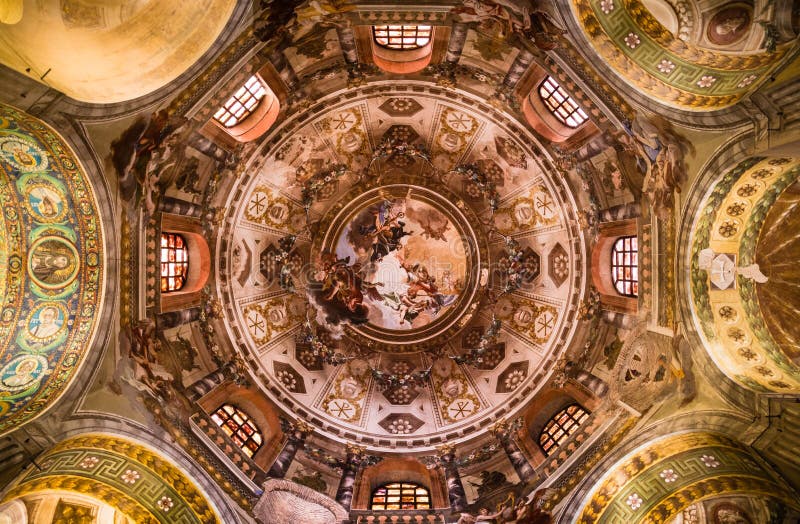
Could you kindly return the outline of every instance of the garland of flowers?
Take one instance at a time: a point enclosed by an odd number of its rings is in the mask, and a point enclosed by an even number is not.
[[[347,174],[349,170],[345,164],[334,164],[329,168],[313,175],[305,181],[301,193],[301,202],[306,211],[307,216],[319,192],[329,183],[337,180]]]
[[[505,285],[501,294],[501,296],[508,293],[519,290],[522,286],[524,275],[526,272],[526,257],[520,243],[511,237],[505,237],[506,255],[500,259],[507,265],[505,273],[507,278]]]
[[[388,373],[374,368],[370,368],[372,376],[378,386],[381,390],[385,390],[400,386],[415,387],[421,387],[425,385],[431,374],[431,367],[424,370],[410,373]]]
[[[406,156],[420,159],[431,165],[431,156],[423,147],[411,144],[404,141],[394,140],[386,140],[374,149],[371,159],[365,171],[367,171],[376,160],[398,156]]]
[[[325,363],[332,366],[337,366],[345,363],[353,358],[336,351],[323,342],[316,334],[310,319],[307,319],[304,324],[305,332],[302,341],[311,346],[313,355],[318,357]]]
[[[290,293],[295,293],[296,290],[291,272],[292,272],[292,264],[288,261],[296,240],[296,235],[287,235],[278,240],[279,251],[274,257],[279,269],[279,284],[281,289]]]
[[[480,338],[477,347],[469,349],[466,354],[449,357],[459,364],[474,365],[483,361],[483,355],[490,346],[495,342],[501,327],[501,321],[493,317],[490,324]]]
[[[452,171],[465,177],[475,185],[488,201],[491,212],[493,213],[499,208],[500,196],[495,185],[481,169],[475,163],[456,166]]]

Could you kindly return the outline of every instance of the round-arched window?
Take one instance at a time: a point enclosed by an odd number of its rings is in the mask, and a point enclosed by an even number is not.
[[[382,485],[373,491],[371,499],[370,510],[399,510],[430,509],[431,505],[429,489],[412,482],[404,482],[394,482]]]
[[[251,457],[258,451],[263,443],[263,438],[261,433],[246,413],[238,408],[230,404],[224,404],[211,415],[212,420],[240,447],[245,454]]]
[[[424,47],[431,41],[432,31],[432,26],[426,25],[413,26],[409,25],[383,25],[379,26],[373,26],[373,36],[376,44],[387,49],[402,50],[412,50]]]
[[[588,417],[590,413],[577,403],[570,405],[559,412],[549,420],[541,432],[539,438],[539,445],[547,456],[551,455],[557,448],[573,434]]]
[[[214,119],[226,128],[230,128],[240,123],[252,113],[266,95],[274,96],[257,76],[253,75],[247,80],[245,84],[236,91],[214,115]]]
[[[588,116],[584,111],[577,103],[551,76],[547,76],[544,81],[540,84],[538,92],[540,97],[555,118],[565,125],[571,128],[576,128],[588,120]]]
[[[185,285],[189,266],[189,259],[188,250],[185,238],[181,235],[176,233],[162,233],[161,238],[160,270],[161,280],[160,288],[162,293],[174,292],[179,290]]]
[[[615,288],[620,295],[631,297],[638,297],[638,240],[636,236],[624,236],[618,238],[613,245],[611,253],[611,271],[612,281]]]

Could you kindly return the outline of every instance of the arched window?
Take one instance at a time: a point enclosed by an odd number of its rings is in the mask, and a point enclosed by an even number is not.
[[[550,111],[560,122],[571,128],[576,128],[588,120],[588,116],[572,97],[568,95],[564,89],[551,77],[547,76],[543,82],[539,85],[539,95]]]
[[[266,87],[255,74],[247,80],[247,81],[240,89],[236,91],[214,115],[214,119],[226,128],[231,128],[246,119],[255,109],[268,92]]]
[[[395,482],[382,485],[372,493],[370,510],[398,510],[431,509],[430,495],[428,489],[412,482]]]
[[[166,293],[180,290],[186,282],[188,272],[189,264],[188,250],[185,238],[181,235],[176,233],[162,233],[161,238],[161,253],[160,257],[161,273],[161,292]]]
[[[430,42],[432,33],[432,27],[428,25],[413,26],[401,25],[384,25],[380,26],[373,26],[373,36],[376,44],[387,49],[402,50],[414,50],[425,46]]]
[[[229,404],[224,404],[214,412],[211,417],[221,428],[243,451],[247,455],[251,457],[257,452],[263,443],[263,439],[262,435],[248,415],[241,410]]]
[[[618,238],[613,245],[611,253],[611,267],[612,281],[617,292],[621,295],[631,297],[638,297],[638,242],[636,236],[624,236]]]
[[[573,404],[560,411],[553,417],[548,422],[540,434],[539,439],[539,444],[547,457],[551,454],[572,434],[576,431],[579,427],[589,416],[589,412],[577,404]]]

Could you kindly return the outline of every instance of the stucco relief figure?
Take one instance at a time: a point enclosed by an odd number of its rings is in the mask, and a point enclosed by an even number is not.
[[[77,251],[68,241],[59,237],[43,237],[34,243],[29,256],[29,272],[36,283],[45,288],[51,289],[63,287],[73,280],[77,273],[79,266]]]
[[[630,136],[620,135],[620,141],[637,155],[640,170],[646,175],[641,191],[647,194],[654,209],[662,217],[674,207],[674,191],[680,193],[682,184],[687,180],[685,154],[695,154],[695,147],[675,130],[671,123],[662,117],[655,115],[648,118],[639,113],[630,125]]]
[[[323,27],[345,26],[349,24],[349,21],[340,15],[352,10],[353,6],[345,5],[345,2],[341,0],[310,0],[300,5],[295,11],[297,28],[294,37],[295,41],[299,40],[314,30],[319,24]]]
[[[480,23],[493,20],[500,22],[503,27],[503,35],[508,36],[515,32],[519,32],[532,39],[541,50],[550,50],[557,46],[556,35],[566,32],[559,21],[559,16],[551,4],[540,0],[463,0],[462,5],[453,9],[452,13],[456,15],[459,21],[466,23],[475,22]]]
[[[115,140],[111,144],[111,161],[120,180],[120,192],[125,201],[131,200],[140,186],[143,190],[142,198],[151,215],[155,210],[155,202],[159,183],[167,168],[172,167],[179,163],[180,155],[176,154],[183,137],[178,131],[186,128],[187,119],[170,116],[164,108],[152,114],[149,119],[140,117]]]

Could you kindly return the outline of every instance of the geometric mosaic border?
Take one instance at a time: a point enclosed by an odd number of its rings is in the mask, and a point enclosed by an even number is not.
[[[6,501],[28,494],[48,490],[72,491],[99,499],[130,517],[137,523],[188,524],[211,524],[220,522],[219,518],[206,499],[193,482],[168,461],[137,444],[120,438],[103,435],[81,435],[60,443],[43,454],[39,461],[40,469],[31,471],[4,497]]]

